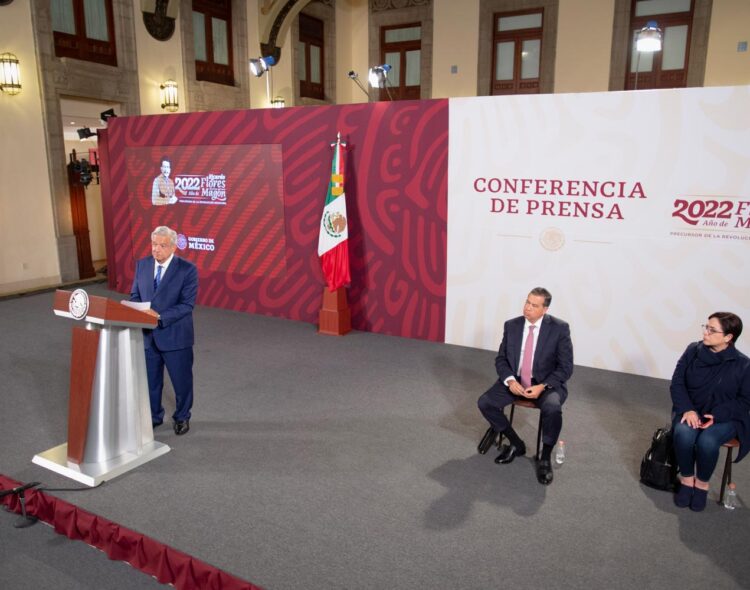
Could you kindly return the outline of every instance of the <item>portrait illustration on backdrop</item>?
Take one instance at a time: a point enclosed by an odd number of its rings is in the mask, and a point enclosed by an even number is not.
[[[175,193],[175,182],[170,178],[171,170],[171,161],[169,157],[163,156],[160,162],[160,173],[154,180],[152,184],[151,199],[152,205],[156,206],[169,205],[177,202],[177,197]]]

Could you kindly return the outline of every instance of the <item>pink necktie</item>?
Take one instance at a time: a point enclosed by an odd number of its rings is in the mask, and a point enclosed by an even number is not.
[[[535,326],[530,324],[525,344],[523,358],[522,360],[520,378],[521,376],[521,383],[524,388],[529,388],[531,385],[534,336],[533,337]]]

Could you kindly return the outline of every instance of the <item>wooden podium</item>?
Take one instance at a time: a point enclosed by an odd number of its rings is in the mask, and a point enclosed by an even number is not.
[[[158,321],[152,316],[104,297],[90,296],[81,288],[72,292],[57,290],[54,301],[54,315],[82,322],[73,326],[67,442],[34,456],[32,462],[89,486],[96,486],[168,452],[169,446],[154,440],[149,400],[142,329],[155,327]]]

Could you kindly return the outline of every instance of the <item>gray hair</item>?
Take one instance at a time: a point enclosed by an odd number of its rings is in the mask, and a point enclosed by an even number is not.
[[[170,241],[170,245],[176,245],[177,237],[177,232],[166,226],[159,226],[154,229],[151,235],[152,240],[156,236],[164,236],[168,237]]]

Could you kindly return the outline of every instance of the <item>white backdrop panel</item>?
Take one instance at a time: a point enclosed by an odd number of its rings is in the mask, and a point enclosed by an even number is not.
[[[553,293],[551,313],[571,322],[576,364],[669,379],[678,358],[688,343],[700,339],[699,326],[713,310],[735,311],[749,325],[737,348],[750,339],[750,87],[739,87],[454,99],[450,101],[448,256],[446,342],[487,349],[497,349],[504,320],[519,315],[529,288],[543,285]]]

